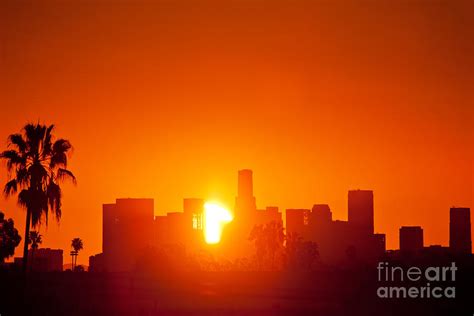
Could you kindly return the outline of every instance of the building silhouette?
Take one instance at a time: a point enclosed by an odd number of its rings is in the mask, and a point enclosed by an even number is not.
[[[308,222],[310,210],[308,209],[286,209],[286,230],[287,234],[297,234],[301,236],[306,235],[306,227],[309,222]]]
[[[115,203],[107,204],[103,204],[103,229],[102,254],[97,255],[90,258],[89,265],[93,269],[112,271],[128,271],[132,269],[137,259],[144,251],[147,247],[151,247],[154,243],[154,233],[153,229],[154,215],[154,199],[118,198]]]
[[[348,194],[348,221],[353,228],[360,229],[362,233],[369,235],[374,233],[374,210],[373,195],[373,191],[367,190],[351,190]]]
[[[166,216],[155,216],[154,227],[154,245],[159,247],[177,245],[192,250],[199,248],[204,242],[203,236],[204,214],[204,200],[197,198],[185,198],[183,201],[183,212],[168,212]]]
[[[202,250],[216,252],[228,259],[252,256],[255,252],[255,245],[248,239],[254,226],[275,222],[283,226],[282,215],[276,205],[258,209],[253,190],[253,172],[248,169],[238,170],[237,181],[237,194],[235,200],[233,221],[224,226],[219,246],[206,244],[204,239],[205,219],[204,200],[199,198],[187,198],[183,200],[182,210],[170,212],[163,216],[154,216],[154,199],[116,199],[115,203],[103,205],[103,253],[90,257],[90,271],[126,271],[132,269],[139,258],[152,248],[165,248],[196,254]],[[444,257],[447,253],[471,254],[471,229],[469,208],[450,208],[450,248],[440,246],[424,247],[423,238],[423,229],[418,226],[402,226],[399,232],[400,250],[386,252],[386,241],[385,234],[374,233],[374,196],[372,190],[349,190],[348,195],[348,221],[334,220],[328,204],[314,204],[312,208],[286,209],[286,234],[317,243],[321,262],[331,265],[374,262],[386,255],[392,258],[402,258],[404,253],[414,253],[419,257]]]
[[[193,229],[198,230],[202,230],[203,226],[204,200],[197,198],[187,198],[183,200],[183,212],[187,219],[192,221]]]
[[[399,231],[399,247],[401,252],[409,252],[413,253],[418,252],[422,250],[424,246],[423,235],[423,229],[419,226],[402,226]]]
[[[63,270],[63,249],[40,248],[33,251],[31,249],[28,253],[28,266],[32,271],[41,272],[55,272]],[[23,262],[21,257],[17,257],[13,259],[16,266],[22,266]]]
[[[327,204],[315,204],[311,210],[307,209],[286,209],[286,228],[287,234],[295,234],[305,240],[312,241],[318,245],[321,261],[328,264],[342,264],[358,262],[368,262],[373,261],[379,258],[384,254],[386,246],[385,234],[373,234],[373,195],[372,191],[366,191],[359,190],[355,191],[349,191],[349,201],[348,203],[351,216],[349,221],[333,220],[330,208]]]
[[[450,248],[453,253],[462,254],[472,254],[471,234],[470,208],[451,207],[450,212],[450,233],[449,244]]]
[[[248,169],[238,170],[238,192],[235,203],[235,212],[240,216],[244,216],[246,215],[251,216],[252,213],[256,211],[256,199],[253,194],[253,171]]]
[[[181,249],[187,252],[198,252],[203,249],[210,251],[214,250],[214,246],[205,244],[203,231],[205,223],[204,216],[204,200],[199,198],[184,198],[182,211],[169,212],[163,216],[154,216],[154,199],[124,199],[118,198],[115,203],[103,205],[103,242],[102,253],[89,257],[90,271],[128,271],[133,269],[138,258],[151,248]],[[234,220],[225,227],[219,246],[219,252],[230,258],[251,255],[254,251],[254,246],[248,239],[252,228],[256,225],[262,225],[274,221],[283,225],[281,214],[277,206],[270,206],[263,209],[257,209],[256,200],[253,194],[253,175],[251,169],[238,170],[237,196],[235,200],[234,215]]]
[[[232,258],[252,255],[255,249],[254,244],[248,239],[253,228],[257,225],[264,225],[273,221],[278,223],[283,226],[282,215],[277,206],[269,206],[264,209],[257,209],[256,199],[253,193],[253,171],[248,169],[243,169],[238,171],[237,195],[235,199],[234,214],[234,219],[225,228],[220,245],[221,252],[229,258]]]

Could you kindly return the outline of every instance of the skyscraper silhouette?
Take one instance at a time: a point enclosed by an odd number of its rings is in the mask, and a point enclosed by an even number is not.
[[[471,241],[471,231],[470,212],[470,208],[460,208],[454,207],[450,209],[450,239],[449,244],[452,251],[456,253],[467,254],[471,254],[472,250]]]
[[[366,235],[370,235],[374,233],[374,212],[373,195],[373,191],[369,190],[351,190],[348,194],[348,221],[351,226],[357,229],[361,232]]]
[[[423,235],[423,229],[419,226],[402,226],[399,231],[399,235],[400,251],[405,252],[414,252],[422,250],[424,246]]]
[[[237,220],[240,217],[253,217],[256,210],[256,200],[253,194],[253,181],[252,177],[253,175],[252,170],[247,169],[243,169],[238,171],[238,194],[236,198],[235,211],[235,216]]]

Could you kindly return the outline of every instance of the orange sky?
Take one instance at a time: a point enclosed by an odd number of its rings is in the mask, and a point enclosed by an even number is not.
[[[395,1],[381,5],[379,1],[346,4],[312,1],[242,1],[181,1],[141,2],[83,1],[76,5],[63,1],[1,2],[0,7],[0,145],[5,148],[7,135],[19,130],[27,121],[57,124],[57,134],[70,139],[75,148],[70,165],[78,179],[78,186],[66,185],[64,189],[63,216],[60,227],[54,223],[41,228],[45,246],[69,249],[70,239],[78,236],[84,240],[85,248],[78,261],[87,264],[88,256],[101,251],[101,205],[118,197],[154,197],[156,214],[180,210],[183,197],[213,198],[233,208],[238,168],[254,169],[254,186],[258,206],[277,205],[282,209],[293,207],[309,208],[315,203],[329,203],[335,219],[347,219],[347,190],[356,188],[373,189],[375,198],[375,230],[387,233],[387,247],[398,247],[398,228],[402,225],[423,225],[426,244],[448,244],[449,207],[453,205],[473,207],[473,66],[474,8],[472,4],[450,1]],[[0,199],[0,209],[13,217],[23,236],[25,213],[16,206],[15,199]],[[6,170],[2,169],[0,180],[2,187],[6,180]]]

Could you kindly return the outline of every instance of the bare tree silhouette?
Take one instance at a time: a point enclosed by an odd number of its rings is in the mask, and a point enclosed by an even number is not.
[[[59,183],[68,178],[76,184],[76,179],[72,172],[67,169],[68,154],[72,147],[70,141],[63,139],[54,140],[53,131],[55,125],[28,124],[23,127],[22,133],[11,134],[8,139],[10,148],[1,153],[0,157],[6,161],[8,173],[13,176],[5,185],[4,192],[6,196],[15,195],[19,189],[18,198],[18,203],[26,209],[25,237],[29,237],[30,226],[36,228],[45,217],[47,226],[49,210],[59,222],[61,215],[61,190]],[[28,243],[24,242],[23,267],[26,271],[28,256]]]

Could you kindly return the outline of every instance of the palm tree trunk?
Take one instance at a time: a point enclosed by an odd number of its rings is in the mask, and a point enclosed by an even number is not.
[[[23,271],[25,272],[27,271],[28,255],[28,238],[30,230],[31,215],[31,211],[27,207],[27,212],[25,230],[24,244],[23,261]]]
[[[31,251],[31,258],[32,256],[31,260],[30,265],[32,272],[34,268],[34,262],[35,248],[32,248]]]

